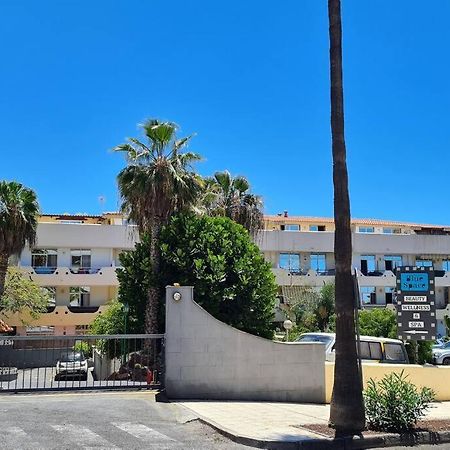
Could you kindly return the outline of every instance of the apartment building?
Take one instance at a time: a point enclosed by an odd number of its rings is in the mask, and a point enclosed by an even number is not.
[[[31,323],[29,318],[17,315],[6,318],[6,323],[16,328],[18,335],[46,334],[65,335],[84,334],[93,319],[105,310],[107,302],[117,297],[119,287],[115,269],[120,265],[119,256],[121,252],[133,249],[137,236],[135,227],[129,225],[119,213],[106,213],[98,216],[88,215],[44,215],[39,218],[36,248],[25,248],[17,262],[24,272],[49,291],[51,298],[47,313]],[[436,274],[436,293],[438,334],[445,335],[444,317],[450,314],[449,298],[450,280],[450,227],[431,225],[363,219],[353,219],[352,224],[353,254],[353,265],[357,270],[363,308],[378,308],[391,307],[395,297],[395,267],[403,265],[433,266]],[[308,217],[292,217],[285,212],[277,216],[265,216],[265,229],[257,238],[257,242],[267,261],[271,263],[280,291],[281,302],[290,303],[298,299],[303,285],[317,288],[334,280],[334,223],[332,218]],[[284,320],[282,312],[278,309],[277,320]]]
[[[358,274],[362,308],[379,308],[390,307],[395,299],[396,278],[394,273],[396,267],[401,265],[434,266],[436,279],[437,334],[446,335],[444,317],[450,314],[449,298],[450,278],[450,226],[441,226],[367,219],[352,219],[352,236],[353,248],[352,263]],[[265,216],[265,229],[259,239],[258,243],[267,260],[271,263],[280,291],[282,301],[287,303],[292,302],[300,295],[300,286],[319,287],[334,280],[334,222],[332,218],[309,217],[291,217],[285,212],[276,216]]]
[[[117,298],[118,290],[118,282],[115,269],[120,265],[119,256],[121,252],[133,249],[136,237],[135,228],[128,226],[120,214],[114,213],[107,213],[101,216],[85,215],[42,215],[38,221],[36,248],[25,248],[17,262],[21,269],[40,285],[48,290],[51,300],[46,313],[41,315],[39,319],[33,321],[25,315],[16,315],[5,318],[9,325],[15,327],[18,335],[38,335],[42,334],[67,335],[84,334],[92,321],[105,310],[107,301]]]

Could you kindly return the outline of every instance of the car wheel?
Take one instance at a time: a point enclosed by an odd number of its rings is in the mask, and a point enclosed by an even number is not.
[[[444,358],[443,363],[443,365],[450,365],[450,358]]]

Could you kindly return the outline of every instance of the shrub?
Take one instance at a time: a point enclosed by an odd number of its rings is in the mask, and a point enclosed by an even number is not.
[[[368,382],[367,389],[363,392],[364,396],[366,413],[366,418],[369,428],[381,431],[388,431],[399,432],[406,431],[414,427],[418,420],[424,416],[425,412],[429,407],[429,403],[433,401],[435,396],[434,391],[427,387],[423,387],[419,392],[416,386],[407,380],[403,370],[400,374],[396,373],[392,373],[385,375],[378,383],[371,379]]]
[[[91,357],[92,355],[92,346],[86,341],[79,341],[74,344],[73,349],[76,352],[81,352],[87,357]]]

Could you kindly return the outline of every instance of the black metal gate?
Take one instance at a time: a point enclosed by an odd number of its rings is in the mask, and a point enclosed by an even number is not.
[[[95,389],[161,388],[163,379],[164,353],[164,334],[138,334],[134,335],[95,335],[73,336],[0,336],[0,391],[8,391],[12,392],[42,390]]]

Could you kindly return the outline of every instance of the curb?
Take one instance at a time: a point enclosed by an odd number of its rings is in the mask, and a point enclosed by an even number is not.
[[[211,427],[221,434],[234,442],[256,448],[276,450],[360,450],[384,447],[424,445],[425,444],[434,445],[446,443],[450,443],[450,431],[438,432],[428,432],[406,433],[398,435],[385,435],[363,438],[354,437],[333,439],[321,438],[316,439],[307,437],[305,439],[296,441],[284,441],[264,440],[236,434],[229,430],[203,417],[198,417],[198,421]]]

